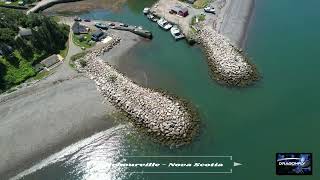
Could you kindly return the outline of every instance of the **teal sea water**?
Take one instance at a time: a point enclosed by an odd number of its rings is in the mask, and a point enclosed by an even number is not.
[[[144,6],[153,2],[148,0],[139,5],[137,1],[131,0],[118,12],[112,12],[104,10],[97,10],[82,14],[82,17],[97,19],[109,19],[140,25],[152,31],[155,38],[151,41],[142,42],[125,56],[120,59],[121,69],[134,76],[134,72],[146,74],[148,78],[146,85],[151,87],[165,89],[172,93],[183,97],[189,100],[198,108],[201,118],[201,133],[192,145],[176,150],[171,150],[156,144],[142,136],[138,136],[130,127],[120,126],[107,130],[68,148],[64,151],[51,157],[33,172],[22,179],[148,179],[152,180],[163,179],[217,179],[221,180],[250,179],[268,180],[273,179],[308,179],[313,180],[320,179],[319,170],[320,166],[319,162],[320,144],[318,139],[320,123],[320,83],[319,79],[320,71],[319,47],[320,37],[320,13],[319,9],[320,1],[312,0],[305,2],[295,3],[291,0],[271,1],[257,0],[254,15],[249,29],[246,50],[262,74],[263,79],[254,86],[243,89],[236,89],[223,87],[210,79],[205,59],[199,47],[190,47],[183,41],[175,42],[169,33],[163,31],[144,17],[141,12]],[[231,174],[130,174],[125,172],[129,169],[121,168],[111,170],[107,168],[106,164],[123,156],[138,156],[141,155],[183,155],[187,156],[210,155],[232,155],[234,160],[243,164],[243,166],[235,167]],[[290,176],[280,177],[275,175],[275,152],[312,152],[314,156],[314,176],[298,177]]]

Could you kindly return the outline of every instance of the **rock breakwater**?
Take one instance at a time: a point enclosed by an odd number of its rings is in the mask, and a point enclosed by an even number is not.
[[[208,62],[213,78],[216,79],[219,83],[230,86],[243,87],[252,84],[259,79],[259,76],[256,67],[250,63],[248,59],[242,51],[232,45],[227,38],[212,29],[204,28],[199,32],[199,38],[200,42],[204,47],[207,56]]]
[[[197,116],[195,116],[186,104],[176,98],[170,96],[163,93],[157,92],[154,90],[142,87],[136,84],[101,59],[100,56],[104,53],[110,50],[120,42],[120,38],[114,37],[111,43],[100,49],[94,50],[89,53],[77,61],[76,65],[80,71],[86,72],[91,79],[95,81],[98,90],[105,98],[127,114],[136,126],[145,130],[149,134],[150,134],[158,141],[171,147],[178,147],[182,145],[190,143],[198,130],[198,123]]]

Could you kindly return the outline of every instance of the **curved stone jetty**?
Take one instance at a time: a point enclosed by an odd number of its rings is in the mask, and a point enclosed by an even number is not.
[[[209,65],[214,79],[216,79],[219,83],[231,86],[246,86],[251,84],[255,81],[259,79],[259,77],[255,66],[249,62],[246,56],[237,48],[232,45],[227,38],[217,32],[213,29],[203,28],[199,33],[200,43],[204,46],[207,56]]]
[[[100,49],[92,51],[85,56],[76,63],[79,70],[87,73],[91,79],[95,81],[98,90],[106,99],[125,112],[126,112],[135,125],[145,130],[149,134],[153,135],[154,139],[162,143],[171,147],[178,147],[191,142],[193,137],[197,133],[198,127],[196,117],[183,102],[179,100],[159,92],[139,86],[123,75],[110,65],[104,62],[99,56],[111,49],[120,42],[120,38],[113,38],[114,40],[108,45]],[[83,69],[80,65],[86,64]]]

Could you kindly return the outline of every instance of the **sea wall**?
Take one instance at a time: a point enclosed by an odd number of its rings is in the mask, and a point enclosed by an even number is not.
[[[234,46],[230,43],[229,39],[220,34],[216,31],[212,29],[207,28],[203,28],[199,33],[199,41],[203,46],[206,54],[212,77],[220,83],[229,86],[243,87],[254,83],[259,77],[256,67],[250,63],[246,55],[240,50]]]
[[[104,53],[110,50],[120,42],[120,38],[114,37],[112,42],[101,49],[94,50],[81,59],[76,62],[76,65],[79,70],[87,73],[90,78],[95,81],[98,90],[102,95],[106,99],[127,114],[135,125],[145,130],[149,134],[150,134],[158,141],[171,147],[178,147],[191,142],[198,129],[196,117],[182,101],[168,95],[146,88],[139,86],[123,75],[114,68],[99,58]]]

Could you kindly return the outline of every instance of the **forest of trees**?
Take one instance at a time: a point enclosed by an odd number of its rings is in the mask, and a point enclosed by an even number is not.
[[[5,90],[24,81],[28,78],[35,75],[36,73],[33,66],[39,63],[43,59],[50,55],[59,53],[61,50],[65,49],[66,43],[68,39],[69,27],[65,25],[58,24],[53,18],[44,16],[40,14],[33,14],[25,15],[22,11],[0,8],[0,49],[2,56],[0,56],[0,93]],[[19,31],[19,27],[31,29],[33,35],[27,38],[18,36]]]

